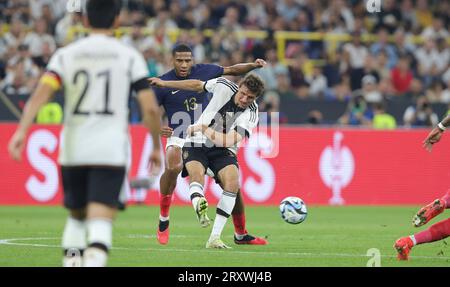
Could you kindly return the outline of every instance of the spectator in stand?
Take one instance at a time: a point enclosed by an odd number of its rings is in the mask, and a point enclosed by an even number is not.
[[[387,29],[388,33],[393,34],[398,27],[402,20],[402,15],[400,11],[396,6],[396,0],[383,0],[383,6],[380,13],[376,13],[377,18],[377,22],[375,26],[375,32],[382,28]]]
[[[334,11],[330,11],[330,13],[326,19],[323,19],[321,26],[325,33],[339,34],[343,34],[347,33],[347,30],[344,19],[340,17],[339,13]]]
[[[278,65],[279,65],[276,53],[276,50],[272,49],[271,49],[266,52],[266,54],[265,59],[267,63],[264,69],[259,69],[253,72],[255,72],[264,81],[266,89],[269,90],[273,90],[277,89],[277,84],[275,71]]]
[[[287,70],[283,69],[277,69],[275,71],[277,82],[277,87],[278,87],[277,91],[280,96],[280,100],[282,101],[286,100],[295,99],[296,95],[292,89],[290,83]]]
[[[55,50],[54,49],[53,43],[51,43],[43,42],[42,49],[42,53],[40,56],[34,57],[32,59],[34,63],[39,69],[44,70],[48,63]]]
[[[425,28],[421,34],[422,38],[429,39],[437,40],[438,38],[449,39],[450,35],[446,28],[445,30],[444,24],[444,20],[443,16],[439,13],[434,13],[432,21],[432,25],[429,26]]]
[[[283,124],[287,124],[288,120],[287,116],[282,112],[280,112],[280,95],[275,91],[267,91],[264,95],[261,103],[259,103],[259,108],[260,114],[259,123],[260,125]]]
[[[146,38],[145,41],[146,45],[151,45],[155,48],[158,53],[166,54],[170,54],[171,49],[173,45],[168,36],[166,32],[166,29],[164,25],[160,26],[155,25],[157,26],[154,26],[154,34],[151,36]]]
[[[351,32],[355,31],[355,20],[351,10],[347,6],[346,1],[340,0],[332,0],[329,4],[327,9],[322,13],[322,23],[328,26],[332,26],[334,23],[343,21],[341,22],[345,25],[342,26],[343,31],[347,32]]]
[[[222,28],[229,32],[235,32],[243,30],[243,29],[239,22],[239,10],[235,7],[231,6],[226,9],[225,16],[220,20],[221,28]]]
[[[28,45],[24,44],[20,44],[17,49],[17,52],[14,57],[10,58],[7,64],[9,69],[10,68],[14,68],[18,63],[23,63],[24,74],[25,73],[27,77],[38,77],[40,72],[38,67],[34,64],[34,62],[31,57]]]
[[[424,87],[422,81],[416,78],[414,78],[411,83],[409,91],[405,94],[407,98],[414,102],[420,97],[423,96],[424,92]]]
[[[407,55],[409,58],[409,62],[412,69],[412,70],[416,70],[417,63],[415,58],[414,55],[415,46],[407,41],[406,39],[406,35],[404,29],[400,28],[398,29],[397,29],[394,35],[394,50],[395,54],[399,57],[401,55]]]
[[[433,112],[433,108],[425,96],[420,96],[417,100],[415,105],[411,105],[406,109],[403,117],[404,125],[411,127],[421,127],[425,126],[429,127],[433,127],[437,125],[439,121],[437,114]]]
[[[56,25],[58,20],[55,15],[51,5],[51,3],[43,5],[42,10],[42,16],[41,18],[48,24],[47,26],[48,30],[47,32],[53,35],[55,31],[54,28]]]
[[[200,28],[206,24],[210,15],[209,9],[208,9],[207,5],[199,0],[188,0],[187,3],[187,7],[185,7],[184,11],[191,11],[194,23],[194,25],[197,29]]]
[[[352,32],[352,42],[344,44],[343,51],[344,49],[344,55],[343,60],[348,64],[351,81],[351,89],[356,90],[361,88],[361,81],[364,74],[364,64],[369,53],[369,52],[366,46],[362,44],[361,39],[361,34],[358,32]]]
[[[327,81],[326,77],[322,74],[322,69],[320,66],[316,65],[313,70],[313,74],[312,76],[307,78],[307,80],[310,85],[309,93],[311,98],[320,98],[320,99],[324,98],[325,93],[327,88],[328,88]]]
[[[195,28],[195,22],[192,10],[183,10],[180,4],[180,2],[176,1],[171,1],[170,6],[170,16],[175,22],[178,28],[183,29],[191,29]]]
[[[418,25],[416,15],[416,11],[414,5],[413,0],[403,0],[401,3],[401,9],[402,21],[408,23],[413,26],[415,27]]]
[[[436,64],[437,72],[439,74],[443,74],[450,66],[450,49],[447,40],[450,38],[438,38],[436,41],[437,51],[439,60]]]
[[[423,28],[428,27],[432,25],[433,17],[433,15],[428,5],[428,0],[417,0],[416,6],[416,16],[417,22],[419,27]]]
[[[136,21],[132,23],[132,27],[131,28],[130,33],[124,35],[121,39],[121,41],[125,44],[130,46],[138,50],[147,40],[144,35],[145,24],[145,20],[136,20]]]
[[[450,2],[448,1],[437,1],[435,11],[437,11],[441,12],[441,16],[443,20],[443,24],[446,28],[448,32],[449,31],[450,23],[450,13],[448,13],[449,10],[450,12]],[[445,11],[447,11],[448,12],[446,14]]]
[[[449,79],[446,85],[446,89],[442,92],[442,96],[441,99],[442,103],[450,104],[450,81]]]
[[[323,114],[318,110],[311,110],[308,114],[308,116],[307,123],[313,125],[318,125],[323,123]]]
[[[220,59],[220,56],[226,52],[222,45],[222,37],[220,33],[214,33],[210,39],[209,43],[207,43],[205,48],[206,52],[207,62],[216,63],[218,63]],[[264,59],[264,56],[260,57]]]
[[[436,42],[432,39],[425,39],[424,45],[417,50],[415,56],[417,60],[418,64],[418,74],[424,82],[425,86],[427,87],[430,85],[434,78],[438,76],[438,62],[440,61],[439,56],[438,50],[436,48]]]
[[[443,73],[442,77],[442,81],[446,83],[448,83],[450,80],[450,65],[447,70]]]
[[[397,61],[397,53],[396,55],[394,46],[389,43],[388,36],[389,38],[388,30],[384,28],[380,28],[377,33],[377,41],[371,45],[370,50],[371,54],[377,56],[380,52],[384,51],[387,55],[388,61],[388,68],[391,69],[394,67]]]
[[[247,25],[255,25],[261,28],[267,28],[268,24],[268,17],[264,3],[263,3],[259,0],[248,0],[250,1],[245,1],[246,3],[247,10],[248,12],[246,22]]]
[[[374,72],[377,74],[380,79],[390,78],[390,73],[391,69],[389,69],[387,52],[385,50],[381,50],[376,57],[373,57],[372,65],[373,67]]]
[[[376,77],[370,74],[363,76],[362,83],[362,88],[361,93],[365,101],[369,104],[377,103],[381,103],[384,99],[382,94],[379,89],[378,84]]]
[[[47,43],[52,51],[56,51],[56,44],[54,39],[51,35],[47,33],[47,22],[42,18],[35,20],[34,25],[34,31],[27,34],[23,41],[24,44],[28,45],[31,53],[31,57],[40,57],[43,53],[43,47],[44,43]]]
[[[348,76],[344,75],[339,82],[334,88],[330,89],[328,89],[325,95],[326,99],[332,100],[343,101],[349,101],[352,97],[352,91],[350,85],[350,80]]]
[[[357,95],[348,103],[347,109],[343,116],[340,117],[338,121],[339,124],[348,125],[359,125],[370,126],[373,118],[373,114],[372,110],[362,95]]]
[[[289,65],[288,67],[290,79],[290,81],[292,88],[296,90],[297,95],[302,98],[306,97],[305,96],[305,88],[308,86],[303,68],[307,60],[307,57],[305,53],[299,52],[293,60]],[[307,93],[306,96],[307,98]]]
[[[276,1],[276,8],[279,15],[283,18],[285,22],[289,23],[289,22],[293,21],[300,11],[301,7],[297,4],[295,0],[278,0],[280,1]]]
[[[425,95],[427,99],[430,103],[447,103],[444,99],[444,87],[443,83],[439,80],[435,80],[426,91]]]
[[[331,88],[335,87],[339,82],[341,77],[341,62],[342,54],[339,49],[336,49],[336,51],[334,54],[330,53],[326,53],[325,64],[323,68],[323,73],[326,78],[328,87]]]
[[[374,105],[374,116],[372,124],[373,129],[391,130],[396,128],[397,126],[396,119],[391,115],[386,112],[384,103],[381,102]]]
[[[37,77],[32,77],[26,70],[25,59],[21,58],[20,57],[14,65],[9,68],[6,76],[0,87],[3,93],[7,96],[12,99],[19,104],[19,108],[23,109],[26,101],[30,95],[34,88],[37,82]]]
[[[406,92],[410,90],[412,79],[413,81],[413,74],[410,68],[409,60],[409,56],[402,54],[399,59],[396,66],[391,70],[391,77],[392,85],[397,96],[402,96],[406,94]]]
[[[147,24],[147,26],[150,30],[155,31],[161,28],[165,31],[170,31],[178,29],[178,27],[175,21],[171,19],[170,13],[168,9],[163,8],[157,12],[157,16],[156,18],[152,18]]]
[[[57,22],[55,29],[55,39],[56,43],[58,46],[62,46],[68,42],[67,38],[69,33],[69,30],[78,27],[78,28],[82,27],[82,13],[78,12],[73,12],[75,13],[66,13],[66,15],[61,19]]]
[[[16,51],[19,45],[22,44],[27,34],[26,29],[25,23],[22,20],[18,14],[14,15],[11,21],[10,28],[8,32],[4,34],[3,38],[6,44],[6,46],[8,50],[6,57],[9,58],[14,51]]]

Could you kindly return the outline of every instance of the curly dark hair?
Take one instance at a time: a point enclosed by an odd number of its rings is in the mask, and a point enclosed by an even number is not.
[[[258,76],[254,74],[249,74],[240,82],[239,87],[243,85],[244,85],[248,88],[250,92],[254,93],[256,97],[257,98],[263,94],[265,87],[263,80]]]

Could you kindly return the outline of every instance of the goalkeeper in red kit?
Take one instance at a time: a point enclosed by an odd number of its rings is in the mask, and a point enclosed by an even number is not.
[[[450,217],[433,225],[427,229],[410,236],[400,238],[395,242],[394,247],[398,253],[398,260],[408,260],[409,254],[411,250],[415,245],[437,241],[450,236]],[[429,222],[433,218],[442,213],[446,208],[450,208],[450,188],[443,197],[435,200],[431,203],[421,208],[413,218],[413,224],[416,228]],[[433,145],[439,142],[444,132],[450,125],[450,113],[446,118],[439,123],[429,134],[423,143],[424,148],[430,152],[431,152]]]

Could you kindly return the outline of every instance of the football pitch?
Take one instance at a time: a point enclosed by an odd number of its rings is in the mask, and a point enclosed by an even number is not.
[[[415,206],[400,207],[394,206],[384,207],[362,206],[340,207],[308,206],[308,217],[305,222],[295,225],[285,223],[280,217],[277,206],[246,207],[247,229],[253,234],[266,237],[270,244],[266,246],[246,246],[234,244],[232,239],[233,229],[230,217],[221,239],[233,249],[225,250],[211,250],[204,247],[212,227],[200,228],[191,206],[173,206],[171,210],[170,240],[167,246],[158,245],[155,234],[159,208],[155,206],[129,206],[126,211],[120,213],[115,223],[113,245],[108,266],[167,266],[190,267],[231,266],[268,267],[276,266],[291,267],[314,266],[347,266],[364,267],[379,250],[381,266],[450,266],[450,248],[445,241],[441,241],[416,247],[412,250],[411,260],[407,262],[398,262],[392,245],[397,238],[426,228],[433,223],[446,218],[447,212],[440,216],[424,227],[417,229],[411,226],[411,219],[419,207]],[[0,211],[0,266],[61,266],[62,252],[60,248],[61,236],[66,217],[66,211],[61,207],[1,206]],[[209,212],[210,217],[214,218],[215,208],[211,206]]]

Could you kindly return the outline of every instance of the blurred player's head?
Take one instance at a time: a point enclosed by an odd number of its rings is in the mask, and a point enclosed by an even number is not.
[[[235,104],[244,109],[248,107],[259,97],[263,94],[264,90],[264,84],[261,78],[253,74],[249,74],[240,82],[238,91],[235,98]]]
[[[173,64],[175,71],[176,75],[179,77],[186,77],[190,74],[191,70],[192,67],[194,63],[193,58],[193,54],[191,49],[188,45],[184,44],[178,44],[172,51],[173,60]]]
[[[119,16],[121,8],[121,0],[89,0],[86,7],[88,26],[94,29],[105,29],[116,28],[119,23]]]

